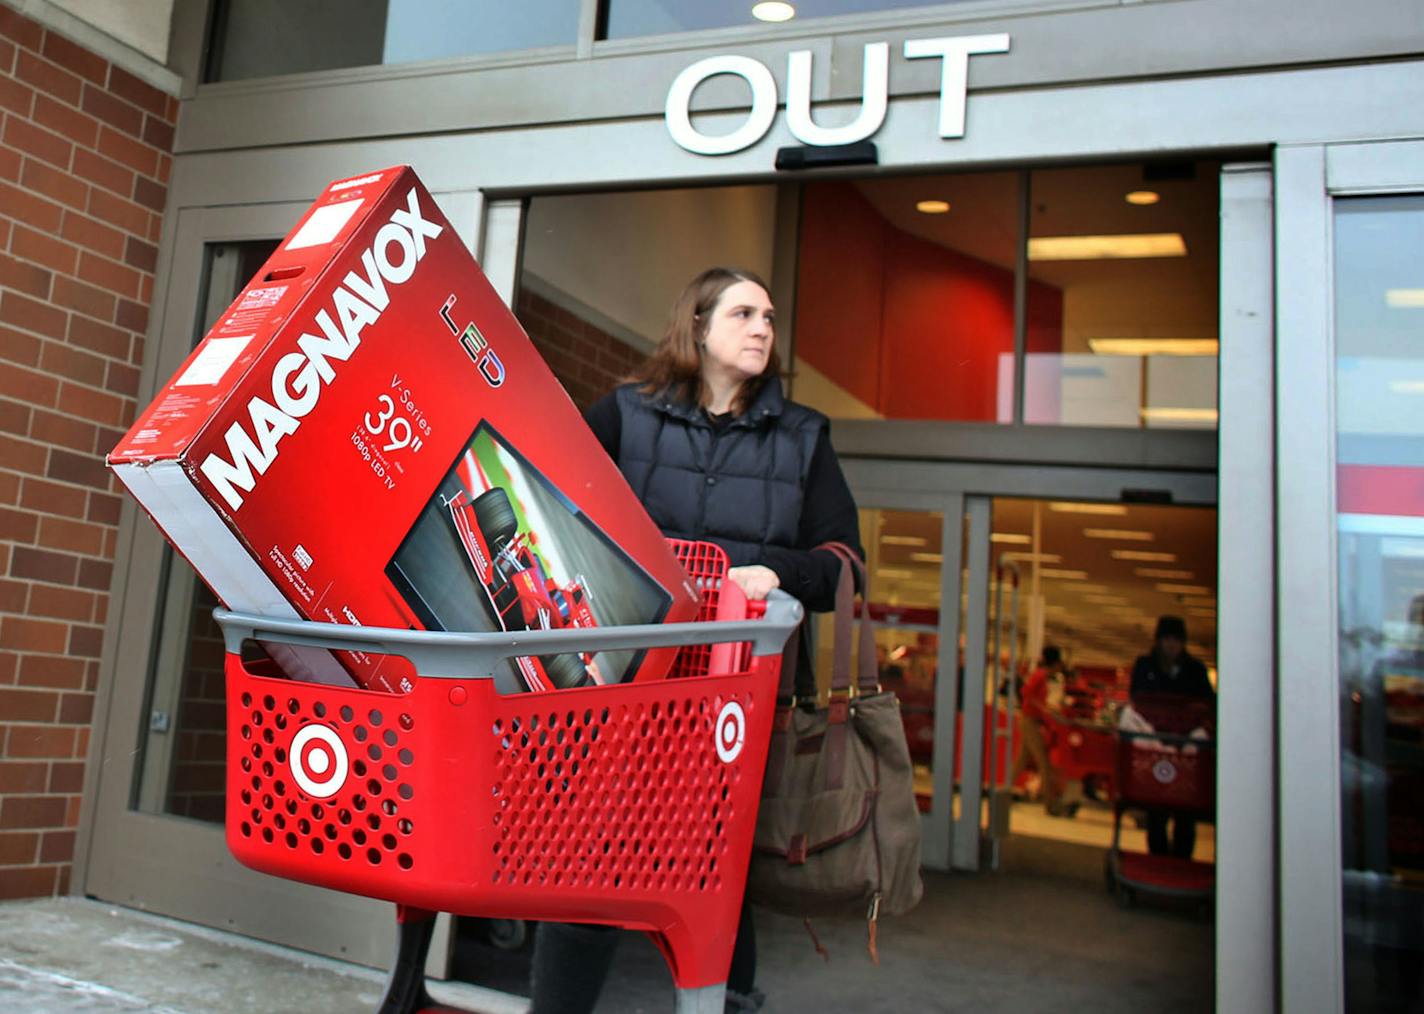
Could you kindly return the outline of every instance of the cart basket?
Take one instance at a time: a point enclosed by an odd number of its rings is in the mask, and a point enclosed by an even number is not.
[[[396,902],[405,923],[410,912],[611,924],[650,932],[666,957],[681,998],[702,991],[719,1007],[742,900],[785,640],[801,621],[802,607],[786,594],[774,591],[761,619],[748,619],[748,605],[734,585],[721,589],[727,559],[715,546],[669,540],[703,594],[702,622],[489,633],[425,632],[282,620],[217,610],[226,645],[228,731],[227,842],[236,859],[253,869],[289,879]],[[490,674],[504,657],[685,646],[667,679],[500,696]],[[420,676],[404,695],[270,678],[243,664],[241,646],[250,640],[404,656]]]

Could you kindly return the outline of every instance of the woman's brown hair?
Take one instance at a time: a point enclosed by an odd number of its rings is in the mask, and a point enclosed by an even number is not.
[[[753,282],[769,293],[766,283],[756,274],[746,269],[715,267],[704,271],[690,281],[673,305],[662,340],[651,355],[631,377],[645,394],[664,392],[684,404],[706,405],[709,395],[701,373],[701,347],[714,311],[725,290],[740,282]],[[781,366],[774,342],[767,364],[761,374],[744,382],[730,407],[735,415],[741,415],[767,382],[781,377]]]

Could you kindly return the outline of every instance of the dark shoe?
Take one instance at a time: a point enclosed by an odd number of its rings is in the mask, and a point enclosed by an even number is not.
[[[736,992],[728,989],[726,995],[724,1014],[743,1014],[743,1012],[754,1012],[761,1009],[765,1001],[765,994],[756,988],[745,994]]]

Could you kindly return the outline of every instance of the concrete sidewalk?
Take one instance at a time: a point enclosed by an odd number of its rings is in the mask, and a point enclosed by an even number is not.
[[[349,1014],[374,1011],[384,992],[384,973],[168,919],[79,898],[53,898],[0,904],[0,1010],[9,1014],[263,1014],[294,1011],[303,1014]],[[491,991],[460,984],[436,983],[430,990],[437,1000],[484,1014],[523,1014],[528,1004]]]

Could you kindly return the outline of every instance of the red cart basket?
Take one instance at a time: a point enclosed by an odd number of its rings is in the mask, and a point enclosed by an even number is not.
[[[677,1010],[721,1012],[769,742],[782,648],[803,615],[799,603],[776,591],[758,619],[735,585],[722,585],[727,558],[715,545],[670,542],[704,596],[699,623],[485,633],[423,632],[281,620],[216,611],[225,637],[228,723],[227,842],[239,862],[267,874],[395,902],[401,942],[380,1014],[408,1014],[428,1006],[423,969],[435,913],[609,924],[648,931],[668,961],[677,989]],[[667,679],[500,696],[490,675],[503,657],[683,646]],[[251,640],[405,656],[420,674],[409,694],[395,695],[274,678],[242,660],[242,646]]]
[[[1210,902],[1214,889],[1214,864],[1176,857],[1122,851],[1119,841],[1124,811],[1130,808],[1161,809],[1209,820],[1215,816],[1215,741],[1158,732],[1136,733],[1118,729],[1114,797],[1113,841],[1105,862],[1106,884],[1124,907],[1132,904],[1139,892]]]

